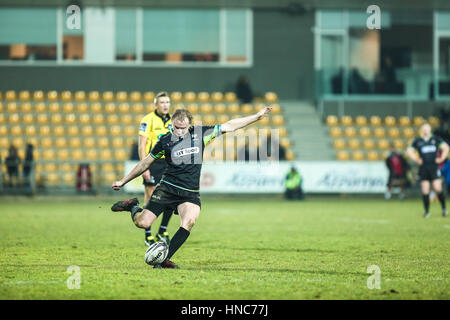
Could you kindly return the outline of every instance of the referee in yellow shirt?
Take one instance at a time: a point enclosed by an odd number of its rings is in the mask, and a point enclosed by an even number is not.
[[[156,95],[154,100],[155,106],[155,110],[144,117],[141,121],[139,131],[139,155],[141,161],[147,156],[161,136],[165,134],[172,129],[171,118],[169,113],[170,105],[170,98],[167,92],[161,92]],[[143,178],[143,183],[145,187],[145,194],[144,203],[147,204],[156,186],[160,181],[168,163],[163,159],[158,159],[150,168],[142,174]],[[167,226],[173,212],[173,208],[165,208],[158,234],[155,238],[151,233],[151,228],[145,229],[145,243],[149,246],[153,243],[160,240],[164,241],[168,246],[170,241],[169,235],[167,231]]]

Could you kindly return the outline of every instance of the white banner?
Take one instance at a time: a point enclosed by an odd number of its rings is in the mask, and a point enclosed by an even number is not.
[[[201,193],[284,193],[284,179],[291,166],[295,166],[302,176],[303,190],[307,193],[384,193],[386,189],[388,171],[384,162],[349,162],[327,161],[299,161],[295,162],[247,162],[243,163],[229,162],[205,162],[202,168],[201,183]],[[143,192],[142,177],[132,181],[125,186],[125,192]],[[125,167],[125,173],[129,172],[137,162],[127,161]]]

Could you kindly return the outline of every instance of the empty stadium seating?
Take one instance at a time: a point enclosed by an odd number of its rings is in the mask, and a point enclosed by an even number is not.
[[[132,143],[137,141],[138,126],[144,115],[154,109],[155,92],[95,91],[33,91],[16,91],[10,90],[0,94],[0,134],[0,153],[2,157],[7,154],[7,149],[11,143],[23,149],[27,142],[32,142],[35,146],[35,157],[38,161],[37,172],[46,175],[47,182],[53,185],[60,183],[74,183],[76,164],[85,161],[91,163],[114,163],[114,169],[106,172],[105,181],[110,181],[123,173],[116,170],[123,169],[122,161],[130,157]],[[249,115],[265,107],[261,102],[270,103],[273,107],[272,114],[267,118],[253,125],[248,132],[244,129],[243,133],[253,135],[264,129],[271,128],[279,129],[280,142],[286,149],[287,160],[294,159],[291,142],[284,124],[285,120],[276,94],[272,92],[265,93],[263,100],[252,104],[239,104],[236,95],[232,92],[171,92],[172,110],[183,107],[189,109],[194,114],[194,122],[209,125],[226,122],[230,119]],[[226,148],[230,149],[230,141],[222,140],[223,151],[217,151],[212,159],[217,160],[225,160]],[[52,163],[57,166],[41,166]],[[235,148],[238,142],[233,142]]]
[[[414,137],[419,135],[419,129],[422,124],[427,122],[434,126],[439,126],[439,118],[432,116],[426,118],[419,116],[414,117],[400,116],[401,117],[388,116],[384,117],[374,116],[367,117],[362,115],[354,117],[346,116],[339,118],[335,115],[330,115],[325,118],[325,123],[329,129],[329,133],[333,140],[332,144],[336,151],[337,160],[344,161],[352,160],[357,161],[367,160],[370,161],[378,161],[384,159],[392,144],[396,148],[403,151],[411,142]]]

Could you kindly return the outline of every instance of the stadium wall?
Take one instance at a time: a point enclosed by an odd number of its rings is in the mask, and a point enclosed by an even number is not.
[[[314,13],[293,16],[283,12],[264,10],[254,10],[253,21],[254,25],[253,66],[249,68],[226,67],[228,68],[156,67],[75,66],[0,66],[0,91],[13,90],[55,90],[60,91],[64,90],[133,91],[158,91],[162,90],[173,91],[233,91],[235,83],[238,77],[243,74],[247,76],[256,94],[262,94],[268,91],[274,91],[283,99],[310,99],[314,98],[313,40]]]

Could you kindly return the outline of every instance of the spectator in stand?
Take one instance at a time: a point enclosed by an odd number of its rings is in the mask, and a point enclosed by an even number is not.
[[[388,189],[385,195],[385,199],[388,200],[391,198],[392,192],[392,187],[399,187],[400,191],[398,195],[399,199],[403,199],[405,195],[403,194],[407,184],[407,180],[406,175],[409,168],[409,165],[405,158],[400,154],[392,143],[390,153],[386,160],[386,165],[389,171],[389,175],[387,187]]]
[[[22,171],[23,173],[23,177],[27,186],[31,186],[30,179],[30,175],[32,171],[34,158],[33,159],[33,154],[34,146],[30,143],[28,143],[26,149],[25,157]]]
[[[9,187],[16,186],[18,181],[19,173],[18,166],[19,168],[20,159],[18,155],[17,150],[15,146],[11,145],[9,148],[9,152],[7,158],[5,159],[5,163],[7,168],[8,178],[8,184],[7,184]]]
[[[243,75],[239,77],[239,78],[236,85],[236,95],[242,104],[243,103],[251,103],[253,100],[253,92],[249,83],[249,81],[247,77]]]

